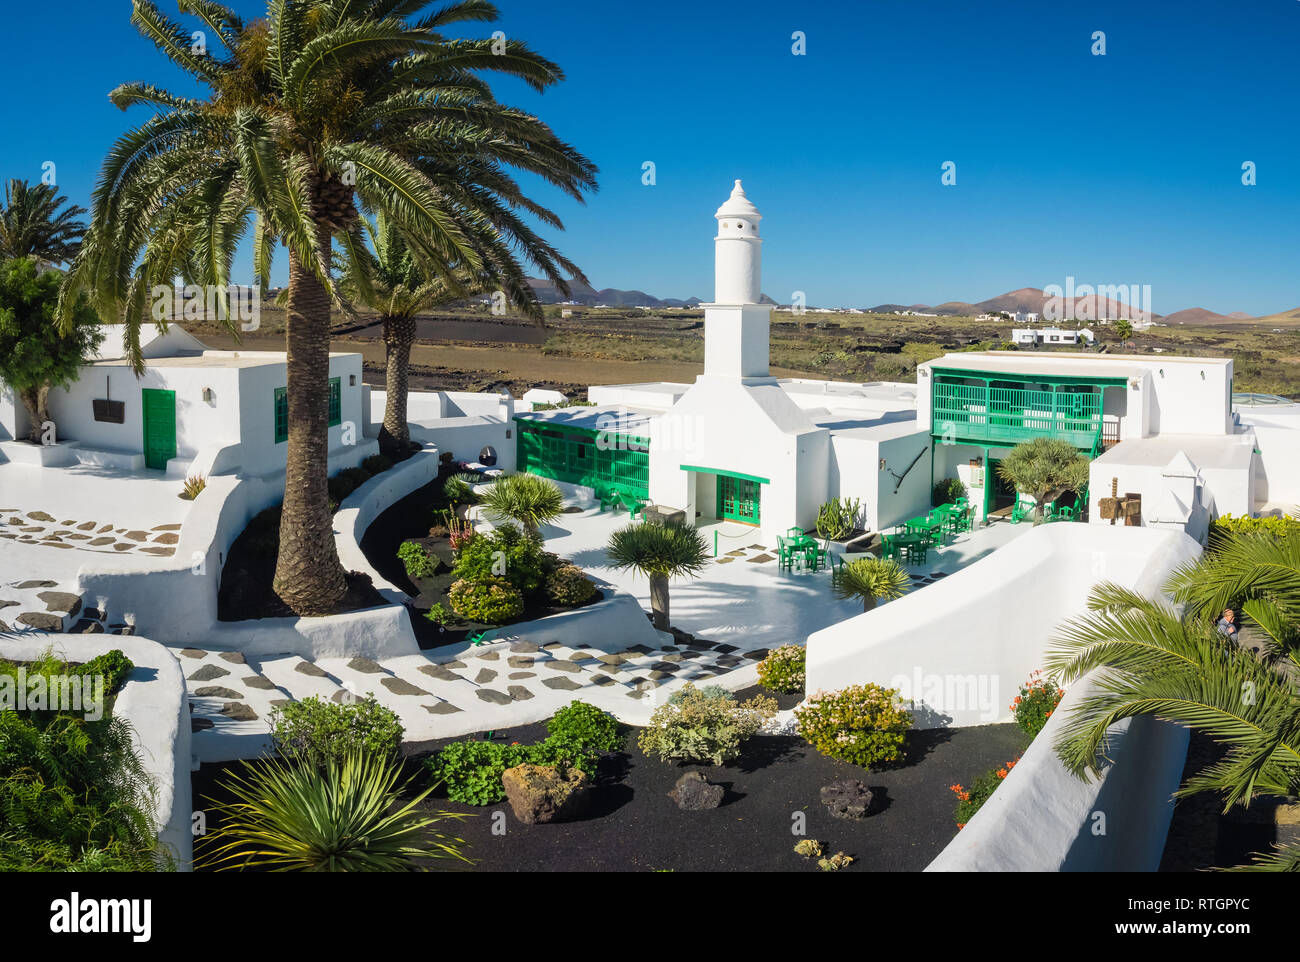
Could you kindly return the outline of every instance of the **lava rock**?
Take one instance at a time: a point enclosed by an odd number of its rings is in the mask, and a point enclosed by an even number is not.
[[[679,778],[673,790],[667,794],[676,802],[679,809],[689,811],[702,811],[719,807],[725,793],[724,786],[709,783],[701,772],[688,772]]]
[[[844,780],[821,787],[820,794],[821,801],[834,817],[846,819],[861,819],[869,816],[873,793],[859,780]]]
[[[569,819],[579,816],[586,810],[590,795],[590,781],[586,774],[576,769],[570,769],[562,775],[555,767],[525,764],[506,770],[502,776],[502,783],[510,805],[516,817],[525,824],[541,824]]]

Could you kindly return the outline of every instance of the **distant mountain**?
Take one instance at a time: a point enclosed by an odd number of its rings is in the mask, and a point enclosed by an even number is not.
[[[553,304],[570,301],[590,307],[599,304],[613,307],[694,308],[705,302],[696,296],[685,299],[667,298],[661,299],[640,290],[624,290],[608,288],[598,290],[575,280],[570,281],[571,294],[565,297],[550,281],[528,277],[528,283],[543,304]],[[777,305],[776,301],[763,293],[759,303]]]
[[[1220,323],[1231,323],[1236,320],[1249,319],[1250,315],[1239,312],[1231,315],[1220,314],[1203,308],[1191,308],[1178,311],[1164,317],[1163,323],[1172,325],[1176,324],[1209,325]]]
[[[892,313],[896,311],[911,311],[925,313],[931,312],[935,310],[928,305],[920,304],[905,305],[895,304],[885,304],[865,309],[870,313]]]

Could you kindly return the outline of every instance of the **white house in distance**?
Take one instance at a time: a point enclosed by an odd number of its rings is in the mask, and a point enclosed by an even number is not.
[[[138,379],[126,359],[121,326],[105,324],[105,337],[96,357],[85,364],[78,379],[67,388],[50,391],[49,406],[58,444],[37,446],[14,440],[28,437],[28,411],[12,392],[0,384],[0,454],[11,461],[57,466],[81,463],[139,471],[154,470],[175,476],[238,473],[247,476],[267,476],[284,470],[287,433],[287,369],[283,352],[213,351],[173,323],[164,334],[147,325],[141,332],[145,371]],[[361,354],[334,353],[330,357],[330,457],[345,466],[376,449],[364,392]]]
[[[1049,327],[1047,328],[1015,328],[1012,332],[1012,342],[1018,346],[1035,346],[1042,345],[1061,346],[1090,345],[1096,341],[1095,332],[1089,328],[1067,329]]]
[[[928,510],[934,481],[955,477],[964,482],[981,521],[1013,504],[1017,495],[997,478],[997,464],[1017,444],[1040,436],[1064,438],[1093,460],[1088,497],[1090,521],[1106,525],[1097,503],[1112,494],[1138,496],[1142,508],[1130,524],[1177,526],[1201,538],[1210,518],[1223,513],[1250,514],[1266,502],[1300,502],[1300,479],[1293,484],[1300,414],[1243,417],[1233,411],[1231,359],[1020,351],[956,352],[918,366],[917,385],[775,378],[768,369],[770,306],[760,305],[761,216],[738,183],[716,215],[714,303],[705,305],[705,366],[695,383],[654,383],[592,386],[587,394],[593,406],[516,414],[518,469],[587,488],[604,500],[618,494],[672,508],[704,523],[717,519],[753,525],[764,540],[791,527],[813,528],[820,505],[837,496],[861,498],[867,528],[885,529]]]

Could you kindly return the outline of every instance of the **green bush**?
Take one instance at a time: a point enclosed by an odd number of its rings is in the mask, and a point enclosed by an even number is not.
[[[1036,671],[1025,684],[1021,685],[1018,694],[1010,706],[1017,724],[1031,739],[1041,731],[1064,695],[1064,691],[1044,678],[1041,672]]]
[[[556,568],[546,577],[545,590],[548,597],[557,604],[564,606],[577,606],[589,600],[596,592],[596,587],[581,568],[571,564],[563,564]]]
[[[760,685],[768,690],[786,693],[800,692],[804,689],[805,679],[806,651],[804,647],[795,645],[785,645],[772,650],[758,665],[758,680]]]
[[[596,751],[584,744],[580,734],[563,731],[533,745],[480,741],[462,741],[447,745],[428,759],[426,765],[430,778],[436,783],[443,783],[449,799],[466,804],[480,806],[493,804],[506,798],[501,778],[505,770],[524,764],[554,767],[562,771],[572,768],[583,771],[591,778],[596,773]]]
[[[104,676],[104,692],[106,696],[115,693],[124,682],[127,675],[134,669],[134,665],[121,650],[115,649],[95,657],[75,669],[78,674],[88,677]]]
[[[816,529],[820,536],[834,540],[841,540],[849,536],[857,527],[861,512],[860,499],[837,497],[819,507]]]
[[[1000,767],[990,771],[976,779],[969,790],[960,784],[951,785],[950,790],[958,797],[954,816],[958,829],[963,828],[994,792],[1014,767],[1017,760],[1011,760]]]
[[[443,493],[447,500],[456,504],[476,504],[478,500],[472,489],[473,485],[483,483],[486,479],[481,475],[471,472],[461,472],[451,476],[445,481],[443,487]]]
[[[488,534],[479,534],[465,541],[461,547],[452,573],[459,579],[477,582],[504,578],[521,593],[527,595],[537,592],[543,585],[551,562],[539,538],[526,534],[514,525],[506,523]]]
[[[432,606],[423,616],[428,620],[436,624],[445,626],[451,622],[454,617],[451,611],[444,605],[440,601]]]
[[[639,736],[638,744],[647,755],[654,755],[666,762],[711,763],[718,767],[739,755],[744,742],[758,732],[764,722],[776,713],[776,701],[766,696],[759,696],[739,704],[731,694],[721,690],[700,690],[688,682],[663,705],[655,710],[648,725]]]
[[[823,754],[866,768],[895,762],[902,757],[906,734],[912,726],[912,716],[899,702],[897,689],[887,689],[873,683],[851,686],[832,693],[819,692],[811,696],[794,711],[801,736]]]
[[[328,491],[331,501],[340,503],[370,478],[370,472],[360,467],[353,467],[341,471],[328,480]]]
[[[1208,548],[1212,551],[1216,548],[1216,543],[1224,533],[1243,534],[1265,534],[1280,538],[1294,537],[1300,532],[1300,518],[1289,516],[1257,518],[1227,514],[1214,519],[1210,524]]]
[[[454,582],[449,591],[449,600],[454,611],[465,618],[485,624],[501,624],[522,614],[524,609],[523,595],[505,579],[490,577],[479,581],[463,579]]]
[[[111,704],[105,701],[103,716],[91,721],[85,704],[78,710],[0,710],[0,871],[149,871],[171,866],[157,847],[153,787],[136,749],[130,724],[110,716]],[[104,676],[106,700],[134,666],[116,649],[80,665],[71,665],[47,652],[31,662],[0,662],[0,675],[14,676],[23,669],[30,684],[37,676],[45,677],[47,692],[70,675]]]
[[[404,729],[396,713],[376,701],[373,696],[367,695],[364,699],[348,704],[337,704],[314,696],[274,708],[270,716],[271,736],[275,748],[286,757],[297,758],[319,765],[331,758],[341,763],[350,750],[386,755],[396,755],[404,734]]]
[[[552,736],[597,752],[608,752],[622,750],[624,738],[619,730],[619,724],[613,716],[594,706],[580,701],[574,701],[559,710],[548,723],[548,732]]]
[[[415,542],[407,541],[400,545],[397,554],[398,559],[403,562],[407,575],[411,578],[425,578],[433,576],[437,572],[438,564],[423,546]]]
[[[932,505],[937,506],[953,503],[959,498],[966,497],[968,492],[966,486],[959,478],[945,478],[935,483],[932,495]]]
[[[376,454],[366,457],[361,463],[361,467],[372,476],[382,473],[390,469],[394,463],[391,459],[382,454]]]

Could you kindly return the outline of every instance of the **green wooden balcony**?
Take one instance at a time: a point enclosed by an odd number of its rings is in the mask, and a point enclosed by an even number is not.
[[[942,440],[1014,445],[1042,437],[1060,438],[1085,451],[1099,451],[1102,444],[1102,388],[1084,389],[1074,386],[1057,390],[1039,390],[999,387],[986,384],[952,383],[937,379],[933,386],[932,436]]]

